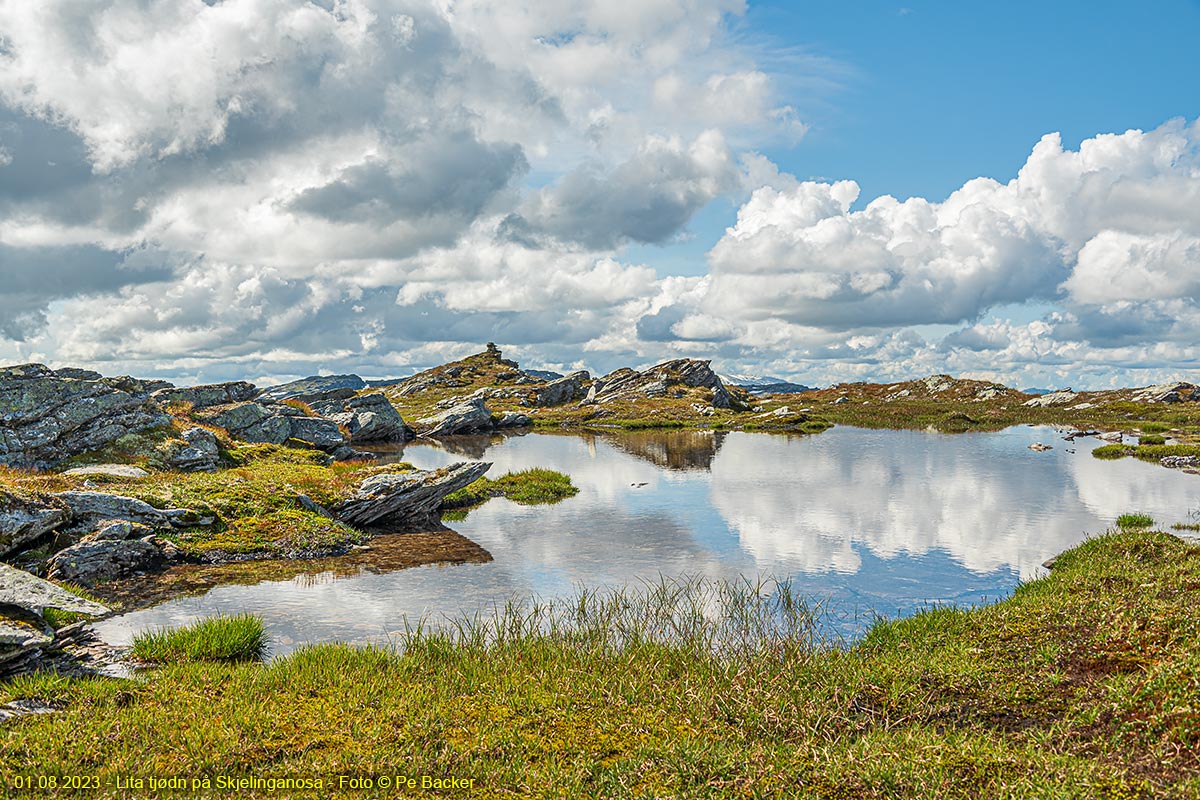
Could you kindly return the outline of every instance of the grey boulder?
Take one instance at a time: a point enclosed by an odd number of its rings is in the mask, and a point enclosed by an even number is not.
[[[185,429],[181,434],[182,441],[174,440],[169,443],[166,450],[166,463],[170,468],[188,472],[211,472],[217,469],[220,456],[219,444],[216,436],[212,432],[199,427]]]
[[[93,586],[99,582],[160,568],[179,554],[173,545],[157,538],[147,526],[127,521],[115,521],[108,523],[76,544],[58,552],[47,563],[49,579],[75,582],[84,586]]]
[[[392,524],[407,525],[427,524],[435,521],[443,499],[447,495],[468,485],[483,475],[492,465],[487,462],[462,462],[434,471],[418,471],[377,475],[365,479],[353,496],[332,510],[335,517],[344,523],[361,527],[384,521]]]
[[[16,551],[67,522],[69,518],[69,513],[64,504],[49,505],[39,502],[22,500],[0,491],[0,555],[6,555]]]
[[[0,464],[20,468],[42,468],[53,465],[71,456],[97,449],[128,435],[168,424],[171,420],[140,391],[145,388],[140,382],[111,379],[95,380],[73,376],[94,374],[70,369],[56,372],[38,363],[0,368]]]
[[[240,402],[252,399],[260,392],[254,385],[244,381],[222,383],[180,388],[169,388],[156,391],[150,396],[154,401],[163,405],[176,402],[192,403],[193,410]]]
[[[341,404],[343,410],[325,415],[331,420],[344,428],[349,434],[349,441],[354,444],[366,442],[403,442],[414,438],[414,433],[384,395],[376,393],[348,398]]]
[[[491,412],[487,409],[483,397],[475,397],[455,405],[437,415],[419,420],[417,424],[423,429],[422,436],[433,437],[490,430],[494,427]]]

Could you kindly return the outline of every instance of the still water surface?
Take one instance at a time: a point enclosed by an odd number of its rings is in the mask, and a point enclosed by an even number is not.
[[[104,621],[97,628],[106,640],[122,645],[143,628],[180,625],[209,614],[249,612],[265,617],[277,656],[314,641],[394,641],[407,620],[437,620],[486,610],[513,597],[572,595],[581,587],[616,587],[676,575],[790,577],[797,589],[830,602],[839,631],[852,634],[875,614],[905,615],[933,603],[970,604],[1002,598],[1022,580],[1042,574],[1041,562],[1111,524],[1120,513],[1144,510],[1164,525],[1185,520],[1200,506],[1200,478],[1131,459],[1104,462],[1090,457],[1095,438],[1066,442],[1051,428],[1015,427],[1002,432],[953,435],[840,427],[811,437],[686,431],[459,438],[436,445],[421,442],[384,456],[428,469],[474,457],[492,461],[491,476],[539,465],[568,473],[581,492],[558,505],[527,507],[496,498],[449,527],[487,551],[465,563],[393,569],[383,553],[405,545],[399,534],[379,541],[378,556],[367,550],[344,562],[316,561],[288,579],[218,586],[199,596],[180,598]],[[1043,454],[1027,449],[1035,440],[1055,445]]]

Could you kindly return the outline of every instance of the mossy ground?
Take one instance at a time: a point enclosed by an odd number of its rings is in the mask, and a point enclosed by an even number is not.
[[[74,680],[47,675],[22,678],[0,688],[0,699],[32,698],[53,702],[61,711],[10,722],[0,743],[0,768],[5,774],[100,775],[106,789],[81,794],[115,796],[114,776],[216,775],[305,776],[404,774],[474,779],[474,789],[458,796],[615,797],[1193,797],[1200,793],[1200,617],[1200,551],[1166,534],[1141,531],[1100,536],[1061,556],[1050,576],[1022,585],[1009,600],[978,609],[938,609],[876,627],[850,649],[825,648],[786,640],[722,652],[644,640],[614,646],[612,637],[520,634],[487,645],[431,634],[416,636],[405,654],[333,645],[310,648],[266,665],[181,664],[154,671],[145,680]],[[356,796],[395,796],[394,790],[374,789]]]
[[[187,508],[213,520],[213,524],[188,527],[164,534],[191,557],[222,560],[229,557],[278,558],[336,553],[366,541],[372,534],[343,524],[306,508],[299,499],[303,494],[318,505],[330,507],[350,496],[365,478],[378,473],[412,470],[408,464],[375,465],[366,461],[324,465],[321,452],[256,443],[231,447],[225,455],[234,466],[211,473],[152,472],[147,478],[133,479],[102,476],[73,477],[50,473],[36,473],[0,468],[0,500],[7,494],[22,499],[52,492],[83,488],[86,481],[95,489],[137,498],[159,508]],[[479,495],[468,502],[454,501],[451,505],[470,505],[501,494],[521,503],[554,502],[577,492],[566,475],[546,470],[531,470],[494,480],[486,479],[472,490]]]
[[[446,496],[441,508],[449,510],[476,506],[494,497],[505,497],[514,502],[525,505],[533,505],[555,503],[579,493],[567,475],[547,469],[534,468],[516,472],[510,472],[496,479],[483,477],[463,488]]]

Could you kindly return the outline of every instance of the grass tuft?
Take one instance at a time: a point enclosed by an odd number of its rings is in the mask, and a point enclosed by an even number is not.
[[[1117,527],[1123,530],[1145,529],[1153,526],[1155,521],[1152,517],[1146,514],[1138,513],[1126,513],[1119,516],[1116,521]]]
[[[141,661],[158,664],[201,662],[241,662],[263,660],[268,650],[268,639],[261,619],[247,613],[233,616],[218,616],[206,618],[185,627],[144,632],[135,636],[132,648],[132,656]]]
[[[514,502],[525,505],[552,504],[573,496],[579,492],[568,475],[544,468],[533,468],[521,471],[508,473],[497,479],[481,478],[444,498],[442,507],[443,511],[466,508],[480,504],[493,497],[505,497]]]

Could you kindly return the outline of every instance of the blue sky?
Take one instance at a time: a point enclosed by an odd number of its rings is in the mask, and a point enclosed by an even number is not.
[[[499,0],[100,0],[0,1],[0,362],[39,361],[186,381],[243,378],[268,382],[328,371],[395,377],[498,343],[527,366],[602,371],[683,356],[711,359],[722,371],[779,375],[812,384],[947,372],[1022,385],[1135,386],[1197,374],[1200,279],[1200,3],[1172,0],[1156,3],[759,3],[742,0],[548,0],[534,5]]]
[[[1063,0],[1051,3],[1016,0],[1004,3],[890,2],[859,0],[852,2],[753,3],[735,27],[741,36],[781,53],[776,57],[785,65],[790,54],[828,61],[827,81],[814,88],[809,80],[797,80],[793,97],[811,128],[801,142],[762,149],[783,170],[811,180],[855,179],[865,200],[879,196],[943,198],[971,178],[986,176],[1005,182],[1015,177],[1035,142],[1048,132],[1061,132],[1068,148],[1099,133],[1155,128],[1173,117],[1195,118],[1200,111],[1200,1],[1170,0],[1149,4]],[[722,198],[701,211],[691,223],[692,238],[673,247],[636,249],[636,255],[653,261],[663,273],[703,274],[704,256],[735,217],[736,204]]]

